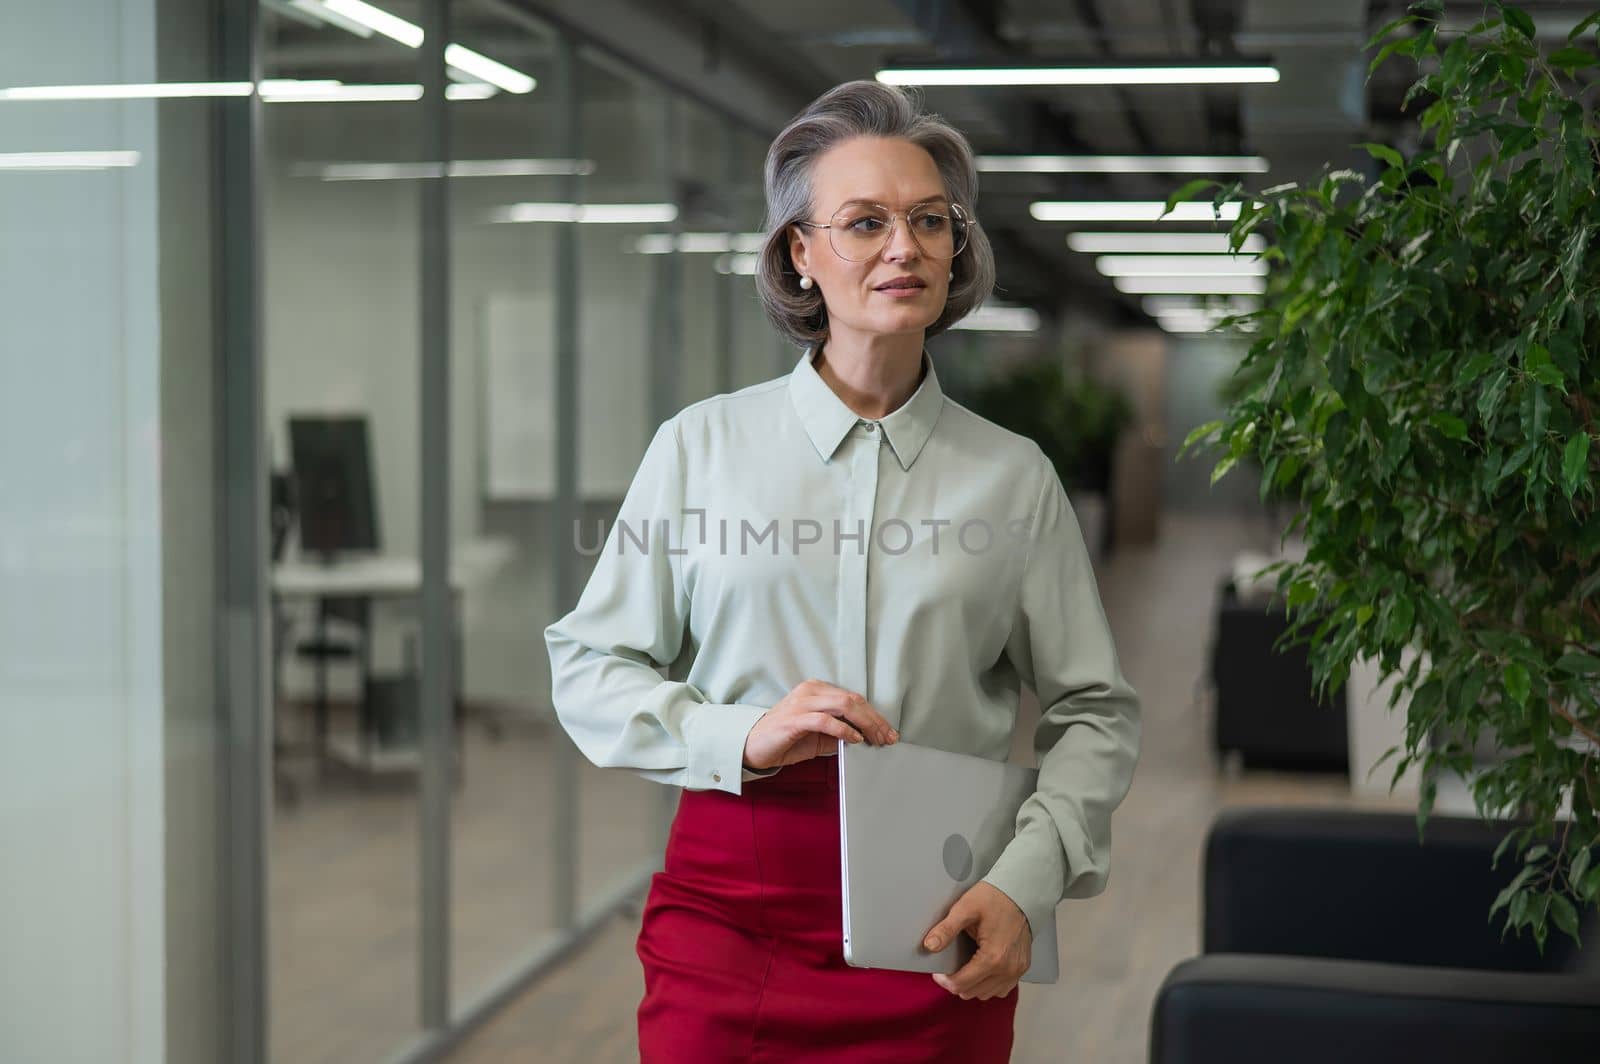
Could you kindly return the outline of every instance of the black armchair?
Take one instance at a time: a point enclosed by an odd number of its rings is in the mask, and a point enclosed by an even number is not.
[[[1239,752],[1246,766],[1347,772],[1349,755],[1347,697],[1342,686],[1320,700],[1315,697],[1307,647],[1302,642],[1278,652],[1273,645],[1290,624],[1280,601],[1256,602],[1241,597],[1230,579],[1219,588],[1211,647],[1210,676],[1216,697],[1213,730],[1213,744],[1218,753]]]
[[[1412,814],[1316,810],[1239,809],[1219,815],[1207,840],[1203,881],[1203,955],[1174,967],[1158,993],[1151,1019],[1151,1064],[1275,1064],[1291,1060],[1301,1064],[1412,1064],[1419,1060],[1448,1060],[1455,1064],[1594,1061],[1600,1046],[1600,949],[1592,915],[1582,932],[1587,951],[1553,931],[1541,957],[1528,936],[1500,938],[1500,916],[1487,920],[1488,908],[1517,868],[1508,856],[1493,870],[1489,863],[1504,829],[1465,817],[1430,816],[1420,846]]]

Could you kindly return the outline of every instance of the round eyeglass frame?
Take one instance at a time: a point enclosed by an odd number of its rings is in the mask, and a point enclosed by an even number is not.
[[[960,223],[960,243],[948,258],[929,251],[911,224],[910,215],[913,211],[936,209],[934,204],[917,204],[903,211],[893,211],[884,205],[856,200],[839,208],[830,219],[830,223],[818,223],[800,219],[795,223],[809,228],[829,230],[829,244],[837,256],[848,261],[866,261],[880,254],[892,242],[894,230],[903,216],[906,220],[907,228],[920,251],[925,255],[938,261],[953,261],[969,243],[971,230],[977,224],[975,218],[959,204],[951,202],[947,208],[950,217]],[[838,217],[850,207],[873,207],[890,216],[890,225],[885,229],[882,241],[872,252],[859,258],[844,254],[834,240],[834,230],[839,226]]]

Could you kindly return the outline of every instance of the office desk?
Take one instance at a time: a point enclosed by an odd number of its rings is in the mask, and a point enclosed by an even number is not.
[[[294,599],[309,599],[317,601],[317,635],[320,642],[326,639],[326,620],[321,603],[328,598],[411,599],[420,596],[422,583],[421,564],[415,557],[380,555],[337,560],[331,563],[302,560],[276,564],[271,573],[271,589],[276,602]],[[325,688],[319,675],[319,699],[317,707],[317,753],[320,761],[331,753],[343,762],[370,772],[416,769],[419,755],[414,746],[379,748],[371,742],[372,723],[363,704],[363,726],[357,743],[329,739]],[[462,681],[459,665],[462,660],[461,627],[452,609],[452,675],[456,713],[459,718]],[[470,559],[457,559],[452,565],[450,584],[453,604],[457,605],[474,564]],[[277,706],[282,648],[278,648],[273,657],[273,707]],[[369,662],[362,662],[364,692],[367,686]],[[317,662],[319,671],[326,668],[325,660]]]
[[[421,589],[421,565],[417,558],[401,556],[376,556],[368,558],[343,559],[327,564],[310,561],[295,561],[274,565],[272,572],[272,591],[281,597],[365,596],[373,598],[418,596]],[[466,581],[467,562],[458,561],[453,564],[450,579],[452,593],[459,594]]]

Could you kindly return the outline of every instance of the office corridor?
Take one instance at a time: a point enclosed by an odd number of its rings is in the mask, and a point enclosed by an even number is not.
[[[1264,524],[1229,516],[1169,514],[1157,546],[1119,550],[1101,574],[1101,590],[1127,674],[1142,696],[1145,716],[1141,759],[1130,794],[1117,815],[1113,870],[1108,891],[1095,899],[1066,902],[1059,911],[1062,981],[1053,987],[1024,987],[1017,1017],[1016,1064],[1135,1064],[1145,1059],[1149,1009],[1163,977],[1174,964],[1198,951],[1198,872],[1203,836],[1214,812],[1228,805],[1254,803],[1354,805],[1343,775],[1326,776],[1252,772],[1226,778],[1215,765],[1208,738],[1208,707],[1200,692],[1216,586],[1236,550],[1274,546]],[[643,981],[632,948],[638,920],[619,916],[565,965],[548,975],[460,1047],[451,1059],[462,1064],[506,1064],[537,1059],[555,1064],[616,1064],[637,1059],[632,1024]]]

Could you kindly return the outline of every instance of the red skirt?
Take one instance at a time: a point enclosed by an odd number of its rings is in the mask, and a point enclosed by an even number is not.
[[[852,968],[843,959],[836,759],[826,756],[786,767],[772,778],[746,782],[739,797],[719,791],[683,791],[674,817],[662,871],[653,876],[636,948],[645,976],[645,993],[637,1013],[642,1064],[706,1064],[749,1061],[932,1062],[982,1064],[1009,1060],[1018,990],[996,999],[964,1001],[940,987],[925,973]]]

